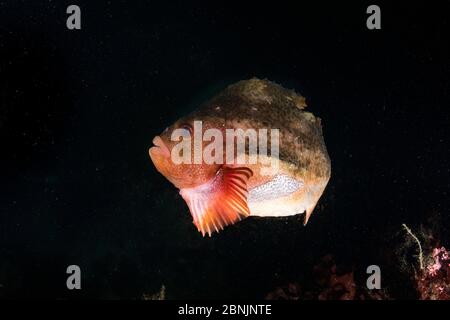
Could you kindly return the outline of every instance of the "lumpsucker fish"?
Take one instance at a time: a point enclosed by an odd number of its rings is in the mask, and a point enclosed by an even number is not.
[[[254,78],[233,83],[187,116],[180,119],[153,139],[153,145],[149,150],[149,154],[157,170],[179,189],[182,197],[187,203],[195,225],[203,236],[212,234],[249,216],[276,217],[294,215],[304,213],[304,224],[306,225],[330,178],[331,172],[331,164],[323,138],[321,119],[305,111],[306,105],[304,97],[273,82]]]

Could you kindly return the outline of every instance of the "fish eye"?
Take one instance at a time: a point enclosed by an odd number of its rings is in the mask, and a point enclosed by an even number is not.
[[[193,133],[193,129],[192,125],[188,124],[189,123],[185,123],[181,125],[180,128],[190,131],[188,132],[191,134]]]

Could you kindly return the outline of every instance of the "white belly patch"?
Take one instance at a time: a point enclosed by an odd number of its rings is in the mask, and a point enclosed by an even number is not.
[[[251,203],[260,202],[279,198],[287,196],[295,192],[304,186],[303,182],[294,179],[286,175],[276,175],[273,179],[266,183],[261,185],[254,188],[249,191],[248,202]]]

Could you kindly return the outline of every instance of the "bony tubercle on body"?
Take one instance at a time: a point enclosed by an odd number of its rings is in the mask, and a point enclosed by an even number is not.
[[[321,120],[305,110],[304,98],[292,91],[266,80],[251,79],[245,81],[241,81],[228,87],[188,116],[181,118],[153,139],[154,146],[150,148],[149,154],[157,170],[169,180],[179,191],[189,208],[195,226],[202,235],[210,235],[249,216],[276,217],[305,213],[304,223],[306,224],[327,184],[331,173],[330,161],[323,138]]]

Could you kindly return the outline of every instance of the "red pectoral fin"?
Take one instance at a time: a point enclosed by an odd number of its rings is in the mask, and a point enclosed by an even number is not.
[[[247,198],[248,194],[247,185],[248,180],[253,174],[251,170],[245,167],[229,168],[231,167],[224,167],[219,170],[214,178],[208,182],[195,188],[181,189],[180,193],[186,202],[190,210],[194,223],[199,231],[204,235],[206,234],[211,235],[215,231],[221,230],[226,226],[232,224],[248,216],[250,213],[247,202]]]

